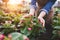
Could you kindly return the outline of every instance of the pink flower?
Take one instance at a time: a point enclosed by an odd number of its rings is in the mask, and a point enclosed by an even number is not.
[[[27,40],[29,40],[29,38],[24,39]]]
[[[8,38],[12,38],[12,35],[10,34],[9,33]]]
[[[9,40],[12,40],[12,36],[13,35],[9,34],[8,35]]]
[[[29,40],[29,38],[27,36],[23,35],[23,39],[25,40]]]
[[[28,28],[29,31],[33,30],[31,29],[33,28]]]
[[[4,39],[5,36],[2,34],[0,34],[0,39]]]

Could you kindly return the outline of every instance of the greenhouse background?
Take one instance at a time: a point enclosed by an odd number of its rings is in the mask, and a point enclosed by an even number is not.
[[[39,38],[40,37],[40,33],[45,32],[46,30],[45,28],[43,28],[41,24],[39,24],[38,20],[37,20],[37,17],[34,16],[35,17],[31,16],[27,18],[22,18],[24,14],[24,15],[29,13],[29,9],[30,9],[30,2],[31,2],[31,0],[0,0],[0,40],[35,40],[36,38],[37,40],[41,40]],[[51,37],[52,40],[60,40],[60,0],[57,0],[56,3],[53,5],[53,9],[54,9],[53,24],[52,24],[54,30],[53,31],[52,34],[54,35]],[[23,20],[22,22],[21,20]],[[33,19],[33,20],[30,20]],[[33,21],[31,22],[31,21]],[[39,29],[37,30],[37,29]],[[38,30],[40,30],[38,31]]]

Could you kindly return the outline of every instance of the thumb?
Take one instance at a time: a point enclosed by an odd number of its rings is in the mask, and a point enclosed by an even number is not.
[[[45,26],[45,21],[44,19],[42,23],[43,27]]]

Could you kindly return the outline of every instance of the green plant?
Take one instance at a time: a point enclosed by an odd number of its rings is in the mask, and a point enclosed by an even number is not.
[[[60,9],[59,11],[60,8],[57,8],[56,12],[55,10],[55,14],[53,20],[53,29],[54,27],[52,39],[55,40],[59,40],[60,36],[60,13],[59,15],[60,11],[59,13]]]
[[[46,31],[47,30],[43,27],[42,26],[39,22],[37,17],[33,16],[27,17],[28,18],[23,18],[21,14],[13,14],[15,13],[5,14],[4,13],[0,15],[0,20],[1,18],[0,22],[0,26],[2,29],[1,33],[6,35],[7,36],[7,34],[14,32],[18,32],[22,34],[27,36],[28,38],[33,39],[31,38],[35,39],[33,38],[37,36],[35,35],[41,35],[39,34]],[[7,37],[5,38],[7,39]],[[23,38],[21,39],[23,40]],[[15,39],[14,38],[14,40],[15,40]],[[18,38],[18,40],[19,40],[19,39]]]
[[[24,18],[23,18],[19,21],[21,21],[20,24],[20,28],[21,26],[20,31],[21,33],[29,37],[30,39],[30,40],[38,35],[40,35],[40,33],[42,33],[46,31],[47,30],[43,27],[42,26],[39,22],[37,17],[31,16],[30,17]]]

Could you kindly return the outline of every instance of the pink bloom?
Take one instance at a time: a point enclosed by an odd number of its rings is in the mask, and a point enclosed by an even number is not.
[[[29,38],[24,39],[27,40],[29,40]]]
[[[29,31],[33,30],[31,29],[33,28],[28,28]]]
[[[0,34],[0,40],[3,39],[4,39],[5,36],[2,34]]]
[[[8,38],[12,38],[12,35],[10,34],[9,33]]]

